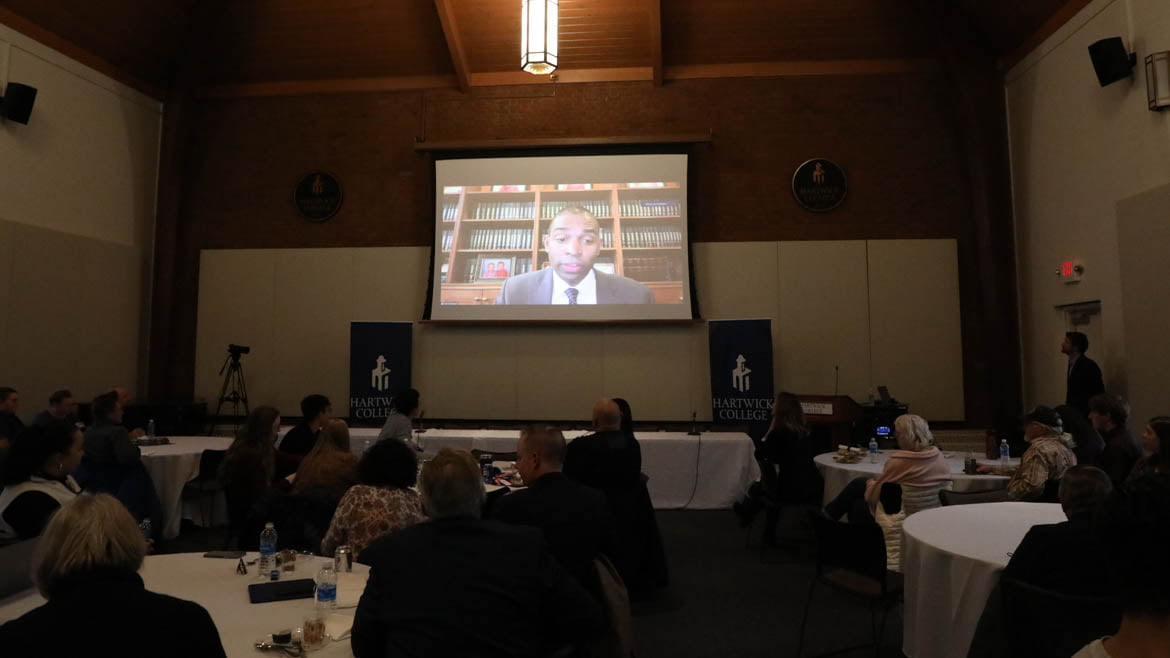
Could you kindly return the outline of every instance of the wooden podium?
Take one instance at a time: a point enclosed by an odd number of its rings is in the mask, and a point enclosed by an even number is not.
[[[817,453],[835,451],[837,445],[849,445],[853,442],[855,426],[863,419],[863,408],[849,396],[815,395],[798,395],[804,412],[805,420],[812,430],[814,439],[818,441]]]

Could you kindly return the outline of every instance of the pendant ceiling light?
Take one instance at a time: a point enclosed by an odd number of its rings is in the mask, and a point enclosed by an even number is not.
[[[553,73],[558,65],[558,0],[522,0],[521,66],[523,70],[535,75],[544,75]]]

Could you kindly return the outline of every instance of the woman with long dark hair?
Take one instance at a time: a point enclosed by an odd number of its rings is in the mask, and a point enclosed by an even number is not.
[[[800,504],[805,503],[818,504],[822,495],[823,482],[813,460],[816,450],[798,396],[787,392],[779,392],[771,406],[771,421],[766,434],[757,445],[756,454],[761,470],[761,481],[752,487],[747,500],[734,506],[744,526],[749,524],[761,507],[761,498],[767,497],[778,503]],[[778,521],[778,510],[773,506],[769,511],[764,537],[766,542],[775,543],[775,528]]]
[[[280,412],[272,406],[261,406],[253,409],[238,432],[226,455],[222,466],[230,521],[234,530],[239,530],[251,509],[262,494],[270,488],[275,474],[275,438],[279,430]]]
[[[1170,416],[1156,416],[1149,421],[1142,436],[1143,456],[1135,465],[1126,481],[1131,481],[1148,474],[1170,474]]]

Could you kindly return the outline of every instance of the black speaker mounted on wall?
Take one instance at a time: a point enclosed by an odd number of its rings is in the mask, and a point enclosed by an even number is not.
[[[18,83],[9,83],[5,91],[5,95],[0,98],[0,118],[23,124],[27,124],[31,115],[37,92],[37,88]]]
[[[1088,49],[1100,86],[1104,87],[1125,78],[1132,76],[1137,57],[1135,53],[1129,53],[1125,47],[1121,37],[1113,37],[1100,40],[1090,45]]]

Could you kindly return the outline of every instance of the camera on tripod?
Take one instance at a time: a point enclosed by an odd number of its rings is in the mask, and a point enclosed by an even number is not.
[[[245,346],[234,344],[228,344],[228,350],[229,354],[233,360],[238,360],[241,355],[245,355],[250,353],[250,346]]]

